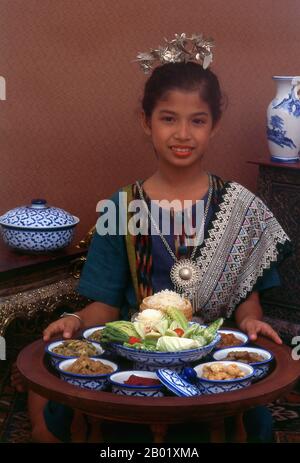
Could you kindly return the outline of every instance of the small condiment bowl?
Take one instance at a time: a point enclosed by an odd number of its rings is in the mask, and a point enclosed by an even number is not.
[[[218,334],[222,335],[223,334],[232,334],[237,338],[240,340],[240,344],[236,345],[228,345],[221,347],[219,347],[219,342],[217,345],[215,349],[222,349],[230,347],[239,347],[248,344],[249,340],[248,336],[244,333],[240,331],[228,329],[220,329],[222,330],[218,330]]]
[[[112,374],[109,380],[112,386],[112,392],[120,395],[124,395],[140,397],[163,397],[163,384],[153,385],[139,385],[141,386],[135,385],[125,384],[124,381],[127,381],[131,375],[135,375],[141,377],[148,378],[159,379],[155,372],[144,371],[136,370],[132,370],[128,371],[124,371]]]
[[[105,359],[100,359],[96,357],[90,357],[91,360],[94,360],[110,366],[114,369],[111,373],[101,374],[96,374],[84,375],[70,372],[66,371],[78,358],[73,358],[59,362],[56,368],[60,374],[60,378],[68,383],[78,387],[94,391],[105,390],[109,385],[109,378],[112,374],[118,370],[118,365],[115,363]]]
[[[103,330],[105,327],[105,325],[101,325],[99,326],[95,326],[87,329],[82,333],[82,337],[86,340],[90,342],[98,343],[100,346],[102,341],[92,340],[88,338],[95,332],[99,330]],[[112,343],[104,343],[103,346],[105,350],[105,355],[110,357],[114,356],[115,358],[116,354],[114,347]]]
[[[254,377],[254,368],[251,366],[241,362],[229,361],[219,361],[217,362],[209,362],[198,365],[194,367],[198,378],[198,382],[197,384],[201,394],[213,394],[218,393],[229,392],[240,389],[244,388],[250,385]],[[245,372],[245,376],[241,378],[232,379],[224,380],[212,380],[202,377],[204,367],[212,365],[217,363],[224,365],[236,365],[241,371]]]
[[[88,338],[95,332],[101,330],[102,330],[106,327],[103,325],[101,326],[96,326],[89,328],[84,331],[83,331],[82,335],[84,339],[90,342],[94,342],[100,344],[100,339],[99,341],[91,339]]]
[[[68,341],[68,339],[63,339],[56,341],[52,342],[46,346],[45,351],[50,357],[52,364],[55,368],[57,364],[63,360],[66,360],[72,358],[77,358],[81,355],[79,354],[76,356],[66,356],[53,352],[53,349],[57,347],[66,341]],[[99,357],[105,352],[99,344],[100,343],[92,342],[91,343],[95,348],[97,352],[98,353],[92,356],[94,357]]]
[[[259,380],[266,376],[270,369],[272,362],[274,358],[272,353],[266,349],[244,346],[246,347],[234,347],[223,349],[216,351],[213,355],[213,359],[217,361],[225,360],[228,354],[232,352],[244,352],[246,351],[250,353],[254,353],[263,356],[264,360],[257,362],[252,362],[248,363],[254,368],[254,379]],[[241,359],[237,361],[242,362]]]

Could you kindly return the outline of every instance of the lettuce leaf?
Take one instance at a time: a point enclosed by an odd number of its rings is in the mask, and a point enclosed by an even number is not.
[[[169,323],[167,319],[165,319],[161,321],[156,325],[155,329],[162,335],[164,335],[166,331],[168,328]]]
[[[169,336],[162,336],[158,341],[156,347],[157,351],[164,352],[174,352],[196,348],[201,347],[201,344],[196,340],[184,338]]]
[[[136,331],[141,338],[142,339],[144,339],[146,332],[142,323],[138,322],[134,322],[133,325]]]

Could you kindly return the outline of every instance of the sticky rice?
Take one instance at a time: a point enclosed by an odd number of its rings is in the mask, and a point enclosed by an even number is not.
[[[193,315],[191,303],[190,304],[189,300],[183,297],[179,294],[173,291],[167,290],[163,290],[151,296],[144,298],[140,306],[140,310],[142,311],[146,309],[154,309],[159,310],[163,312],[168,307],[174,307],[182,311],[187,319],[191,320]]]

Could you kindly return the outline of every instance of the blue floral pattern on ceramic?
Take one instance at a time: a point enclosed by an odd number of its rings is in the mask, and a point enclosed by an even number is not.
[[[254,376],[253,381],[259,380],[265,377],[268,373],[271,367],[272,363],[274,359],[273,353],[268,350],[256,347],[250,347],[246,346],[244,347],[237,347],[227,348],[216,351],[213,355],[213,360],[217,361],[224,360],[230,352],[239,352],[246,351],[250,353],[255,353],[264,357],[264,360],[260,362],[253,362],[249,364],[254,368]]]
[[[256,365],[258,366],[253,365],[254,367],[254,380],[257,381],[263,379],[268,373],[270,369],[270,364],[266,364],[264,365]]]
[[[300,102],[299,98],[295,98],[294,93],[295,92],[290,92],[286,98],[285,98],[277,104],[273,104],[273,108],[278,109],[283,109],[289,113],[290,114],[296,117],[300,117]]]
[[[99,380],[99,377],[92,381],[91,377],[87,378],[75,378],[67,375],[63,373],[60,373],[60,375],[61,379],[67,382],[72,385],[82,388],[96,391],[103,390],[107,388],[109,384],[109,380],[107,378]]]
[[[213,394],[233,391],[247,387],[251,385],[251,379],[246,379],[248,380],[241,381],[237,383],[227,384],[224,380],[222,385],[221,381],[219,384],[212,384],[209,382],[204,381],[206,380],[201,380],[200,384],[203,389],[203,394]]]
[[[18,207],[11,210],[1,217],[1,224],[13,227],[23,228],[46,229],[64,227],[76,224],[74,216],[60,208],[48,206],[46,200],[32,200],[31,205]]]
[[[68,368],[78,359],[73,358],[59,362],[56,368],[60,374],[60,378],[68,383],[81,388],[97,391],[106,389],[109,385],[109,378],[112,374],[118,370],[118,365],[112,362],[105,359],[101,359],[101,362],[112,367],[114,372],[108,374],[96,375],[85,375],[77,374],[65,371]],[[92,357],[93,360],[99,360],[98,358]]]
[[[286,130],[284,130],[284,121],[280,116],[277,115],[271,116],[270,123],[271,127],[267,127],[267,139],[278,145],[281,147],[296,148],[296,146],[292,139],[286,137]]]
[[[54,348],[57,347],[62,344],[65,340],[66,339],[64,339],[52,342],[45,347],[45,350],[46,354],[50,356],[51,362],[54,367],[57,367],[60,362],[64,360],[66,360],[75,359],[79,357],[69,357],[52,352]],[[98,358],[104,354],[104,351],[101,346],[97,343],[91,342],[96,349],[98,354],[93,357],[94,358]]]
[[[110,382],[112,385],[112,392],[120,395],[124,395],[140,397],[163,397],[163,384],[147,385],[136,385],[124,383],[133,375],[145,378],[149,378],[158,380],[157,374],[153,372],[151,373],[144,370],[126,370],[128,371],[123,371],[110,375]]]
[[[169,361],[164,362],[166,363],[160,362],[160,366],[159,367],[156,363],[152,364],[153,363],[135,362],[133,364],[133,368],[137,370],[142,370],[151,372],[155,372],[159,368],[167,367],[178,373],[182,372],[185,366],[190,365],[189,363],[183,363],[180,365],[170,365]]]
[[[126,347],[120,344],[114,344],[114,347],[117,354],[130,360],[135,362],[135,368],[151,371],[154,371],[160,368],[166,368],[166,367],[180,370],[192,362],[194,362],[204,357],[211,352],[220,340],[220,336],[218,333],[214,340],[209,344],[200,348],[187,350],[178,352],[157,352],[142,350]]]
[[[117,386],[113,385],[112,388],[112,392],[119,395],[138,397],[163,397],[164,393],[160,390],[154,389],[150,389],[142,391],[137,389],[127,390],[120,386]]]
[[[8,212],[0,218],[2,236],[5,243],[14,248],[19,249],[24,251],[41,252],[51,251],[63,248],[69,245],[74,237],[75,227],[79,221],[78,218],[59,208],[48,206],[45,200],[33,200],[31,205],[16,208]]]
[[[52,251],[64,248],[72,242],[75,230],[73,225],[71,229],[52,231],[26,231],[22,230],[5,228],[2,225],[2,236],[5,243],[9,246],[16,249],[27,251],[41,252],[42,251]]]
[[[271,160],[281,162],[294,162],[299,160],[300,146],[300,76],[293,77],[291,76],[272,76],[277,84],[277,90],[275,98],[271,102],[268,107],[267,114],[267,137],[269,149],[271,153]]]
[[[181,376],[175,371],[170,369],[160,369],[157,371],[157,375],[163,384],[172,392],[176,395],[180,397],[190,397],[197,396],[201,394],[200,390],[197,386],[192,384],[188,382]]]
[[[230,361],[218,361],[214,362],[210,362],[198,365],[199,366],[194,367],[198,377],[198,382],[197,384],[202,394],[214,394],[218,393],[229,392],[240,389],[250,386],[254,378],[254,369],[252,366],[244,364],[240,362]],[[241,370],[245,372],[245,376],[241,378],[226,380],[210,380],[202,377],[202,372],[205,365],[218,364],[216,363],[229,364],[234,364],[238,366]]]

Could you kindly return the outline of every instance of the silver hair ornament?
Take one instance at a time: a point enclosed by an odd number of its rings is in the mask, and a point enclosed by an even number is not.
[[[210,38],[206,38],[201,34],[198,35],[194,34],[190,37],[187,37],[185,33],[175,34],[175,38],[171,40],[164,39],[166,43],[162,46],[160,46],[156,49],[152,49],[148,52],[139,52],[135,61],[139,63],[141,68],[145,74],[151,72],[156,65],[161,65],[169,63],[195,62],[201,65],[206,70],[212,62],[213,58],[212,49],[214,46],[214,40]]]

